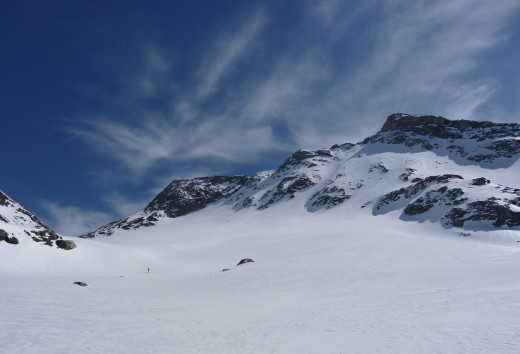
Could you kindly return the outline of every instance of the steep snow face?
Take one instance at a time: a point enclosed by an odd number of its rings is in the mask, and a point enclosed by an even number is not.
[[[417,117],[404,114],[395,114],[388,117],[380,132],[358,144],[345,144],[315,151],[299,150],[291,156],[276,170],[262,172],[250,177],[211,177],[174,181],[149,204],[142,212],[107,225],[86,236],[111,235],[118,229],[132,229],[154,225],[163,217],[175,218],[204,208],[213,203],[239,212],[245,209],[265,210],[281,203],[291,203],[292,207],[314,212],[340,207],[352,209],[365,208],[376,216],[392,212],[398,213],[401,220],[422,222],[428,220],[441,223],[445,228],[458,227],[476,231],[492,228],[518,229],[520,225],[520,188],[518,184],[520,148],[520,124],[497,124],[489,122],[453,121],[440,117],[428,116]]]
[[[32,241],[52,247],[55,245],[59,248],[69,249],[73,247],[73,242],[69,240],[64,240],[62,236],[51,230],[39,220],[28,210],[1,191],[0,192],[0,246],[4,242],[11,245],[26,244]]]

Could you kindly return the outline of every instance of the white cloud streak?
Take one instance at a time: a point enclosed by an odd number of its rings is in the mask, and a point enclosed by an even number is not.
[[[298,143],[314,146],[331,143],[331,138],[338,138],[334,132],[339,130],[358,137],[373,133],[373,125],[368,123],[382,122],[385,116],[396,111],[417,114],[438,114],[454,119],[478,119],[477,110],[489,100],[499,87],[499,83],[491,77],[479,77],[478,73],[468,74],[478,67],[479,55],[502,40],[504,35],[500,31],[507,22],[508,16],[519,7],[518,2],[506,1],[491,4],[485,2],[461,1],[411,2],[395,1],[385,5],[379,11],[380,20],[371,27],[374,38],[371,51],[367,53],[366,59],[351,73],[336,78],[317,107],[303,114],[302,110],[288,110],[297,114],[290,118],[294,123]],[[338,28],[338,23],[331,20],[330,12],[316,11],[314,15],[322,17],[322,22],[328,24],[330,28]],[[345,13],[351,11],[346,7],[340,10],[334,2],[337,15],[334,19],[341,17],[341,10]],[[346,57],[345,65],[349,64]]]
[[[219,81],[232,69],[234,64],[250,50],[266,22],[265,16],[261,13],[257,13],[238,31],[232,35],[218,39],[213,48],[203,62],[199,70],[200,83],[197,89],[196,96],[198,100],[202,100],[206,98],[217,90]]]
[[[52,202],[43,202],[42,205],[46,211],[48,216],[45,221],[48,224],[53,225],[53,229],[60,234],[68,236],[80,236],[96,229],[106,223],[113,220],[114,216],[110,214],[96,211],[86,211],[74,206],[60,206]]]
[[[478,2],[468,0],[448,1],[391,1],[380,3],[365,2],[361,4],[331,0],[308,6],[308,15],[291,29],[290,38],[300,39],[276,53],[258,44],[268,41],[264,36],[270,18],[263,12],[256,13],[235,30],[218,34],[193,72],[192,80],[171,98],[172,111],[159,113],[145,106],[138,112],[140,119],[132,124],[112,118],[90,120],[70,131],[99,152],[118,161],[138,176],[160,162],[190,161],[194,159],[238,162],[251,159],[268,152],[320,147],[348,141],[355,141],[375,132],[388,114],[396,112],[443,115],[449,118],[480,119],[479,110],[490,101],[502,85],[496,78],[478,73],[481,55],[509,37],[502,30],[511,20],[511,15],[520,8],[518,1]],[[146,47],[141,75],[141,96],[154,97],[168,86],[163,77],[171,74],[172,64],[157,46]],[[253,52],[263,60],[261,76],[245,71],[241,81],[236,81],[236,70],[247,68]],[[289,131],[278,136],[272,125],[282,123]]]

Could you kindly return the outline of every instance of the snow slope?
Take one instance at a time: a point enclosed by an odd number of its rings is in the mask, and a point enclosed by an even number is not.
[[[357,144],[345,144],[315,151],[299,150],[291,156],[276,170],[261,172],[253,176],[227,176],[205,177],[188,180],[175,180],[141,211],[131,216],[112,222],[84,236],[91,237],[112,235],[118,231],[152,227],[162,218],[177,218],[215,204],[238,211],[246,209],[266,210],[276,204],[290,202],[294,208],[304,208],[309,212],[340,207],[350,210],[369,207],[376,216],[397,209],[401,210],[400,219],[410,221],[434,220],[448,228],[458,227],[473,231],[497,228],[508,229],[520,229],[520,161],[520,125],[459,120],[451,121],[441,117],[427,116],[419,117],[402,114],[395,114],[388,117],[380,132]]]
[[[433,117],[426,127],[410,116],[390,117],[380,133],[360,144],[347,144],[317,151],[297,151],[277,170],[263,172],[251,177],[236,176],[174,181],[140,213],[109,224],[85,238],[75,239],[78,248],[64,252],[29,241],[16,247],[0,241],[0,353],[399,353],[517,353],[520,346],[520,231],[517,223],[520,166],[515,143],[516,126],[476,125],[466,121],[454,123]],[[236,266],[242,258],[252,258],[254,262]],[[505,150],[490,150],[485,146],[502,146]],[[72,284],[77,281],[87,282],[87,288]],[[496,142],[507,138],[506,146]],[[401,117],[409,120],[403,127]]]
[[[0,249],[5,248],[9,251],[16,253],[25,252],[25,247],[29,250],[33,249],[35,242],[42,246],[55,247],[67,250],[73,249],[76,246],[72,240],[65,239],[49,228],[37,219],[35,215],[0,190]]]
[[[122,236],[78,240],[76,252],[81,257],[62,265],[60,276],[0,276],[1,352],[10,353],[240,353],[247,352],[304,353],[383,353],[424,352],[514,353],[520,343],[520,276],[520,251],[517,231],[476,232],[470,237],[458,236],[458,231],[445,229],[434,223],[405,223],[390,215],[379,216],[376,223],[367,221],[372,215],[367,208],[345,215],[339,211],[310,213],[281,204],[260,213],[249,210],[239,213],[213,207],[179,218],[162,220],[151,234],[136,229]],[[238,260],[251,257],[255,262],[237,266]],[[90,286],[83,288],[73,285],[73,281],[85,281]]]

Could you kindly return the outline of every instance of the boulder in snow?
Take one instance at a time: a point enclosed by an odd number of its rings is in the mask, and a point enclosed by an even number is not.
[[[69,250],[76,248],[76,244],[71,240],[57,240],[56,243],[57,247],[62,249]]]
[[[238,266],[246,263],[253,262],[255,262],[251,259],[249,258],[245,258],[241,260],[240,261],[237,265]]]

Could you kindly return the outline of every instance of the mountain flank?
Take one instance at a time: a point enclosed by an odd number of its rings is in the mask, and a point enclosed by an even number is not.
[[[402,221],[431,222],[439,223],[446,228],[462,228],[467,230],[508,229],[520,229],[520,187],[511,176],[518,176],[520,151],[520,125],[462,120],[454,120],[433,116],[415,116],[398,113],[389,116],[379,132],[356,144],[346,143],[315,151],[301,150],[294,153],[276,170],[260,172],[252,176],[225,176],[201,177],[188,180],[174,180],[140,212],[108,224],[82,237],[107,236],[133,229],[152,227],[164,219],[181,217],[212,205],[235,210],[254,209],[259,212],[282,203],[293,203],[295,208],[305,208],[309,213],[341,207],[345,210],[363,209],[375,216],[394,212]]]
[[[77,245],[71,240],[65,239],[54,231],[50,229],[45,225],[32,213],[20,204],[0,190],[0,240],[13,245],[17,245],[21,242],[28,242],[32,241],[44,245],[67,250],[74,249]]]

